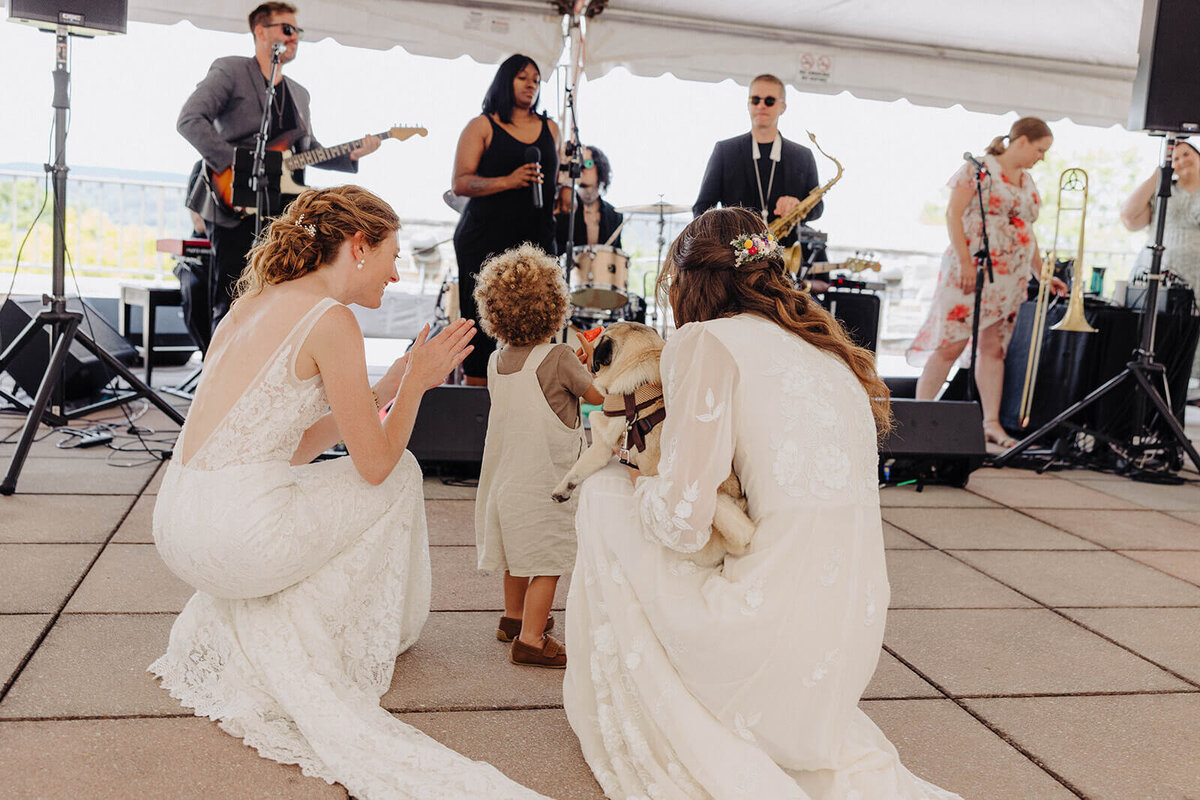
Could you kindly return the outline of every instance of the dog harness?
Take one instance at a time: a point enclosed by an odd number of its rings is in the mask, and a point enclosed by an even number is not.
[[[646,449],[646,436],[666,418],[665,402],[661,383],[647,383],[637,387],[633,393],[618,395],[606,395],[602,407],[603,414],[608,417],[624,417],[626,421],[625,428],[618,454],[621,463],[636,468],[628,459],[631,445],[640,453]]]

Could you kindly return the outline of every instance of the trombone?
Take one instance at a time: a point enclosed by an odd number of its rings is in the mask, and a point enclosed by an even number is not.
[[[1088,175],[1082,168],[1069,168],[1060,174],[1058,201],[1055,224],[1054,248],[1049,259],[1043,262],[1035,308],[1031,337],[1019,411],[1020,428],[1024,429],[1029,426],[1035,385],[1044,339],[1046,316],[1050,295],[1050,286],[1058,260],[1060,224],[1063,212],[1078,212],[1080,216],[1077,250],[1071,273],[1072,278],[1067,310],[1062,320],[1049,329],[1057,331],[1093,333],[1097,330],[1089,324],[1084,315],[1082,274],[1088,192]],[[1077,205],[1064,205],[1064,194],[1067,199],[1081,196]]]

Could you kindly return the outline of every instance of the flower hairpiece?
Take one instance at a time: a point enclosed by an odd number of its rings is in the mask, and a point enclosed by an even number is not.
[[[735,254],[735,268],[740,267],[745,263],[764,260],[777,253],[780,249],[780,244],[773,234],[767,232],[762,234],[750,234],[740,235],[730,242]]]
[[[315,238],[316,234],[316,229],[314,224],[303,225],[304,214],[301,214],[297,219],[294,224],[307,232],[310,237]]]

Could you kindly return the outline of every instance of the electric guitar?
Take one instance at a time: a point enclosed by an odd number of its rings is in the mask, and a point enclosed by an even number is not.
[[[817,273],[826,273],[834,270],[841,269],[856,273],[868,270],[880,271],[882,266],[879,261],[861,256],[856,255],[842,262],[816,262],[811,265],[811,271]],[[791,274],[796,274],[803,263],[800,245],[792,245],[784,249],[783,255],[786,267]]]
[[[291,146],[301,133],[294,130],[283,133],[267,144],[267,171],[269,177],[276,169],[275,160],[281,169],[277,192],[288,199],[281,203],[272,202],[272,207],[280,208],[307,188],[296,180],[294,172],[310,165],[317,164],[347,154],[361,146],[363,138],[332,146],[296,153],[291,150]],[[222,171],[209,170],[209,183],[216,198],[227,210],[244,215],[255,214],[253,191],[249,189],[250,173],[253,161],[253,150],[249,148],[238,148],[234,164]],[[395,126],[375,135],[384,140],[391,138],[402,142],[415,135],[427,136],[427,129],[417,126]],[[249,199],[251,206],[235,202],[235,192],[240,200]]]

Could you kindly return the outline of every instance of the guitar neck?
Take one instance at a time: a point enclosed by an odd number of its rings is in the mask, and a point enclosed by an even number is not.
[[[363,139],[359,139],[328,147],[320,148],[292,155],[284,159],[283,168],[288,171],[299,169],[345,155],[361,146]],[[390,138],[390,131],[385,131],[376,135],[382,140]]]

